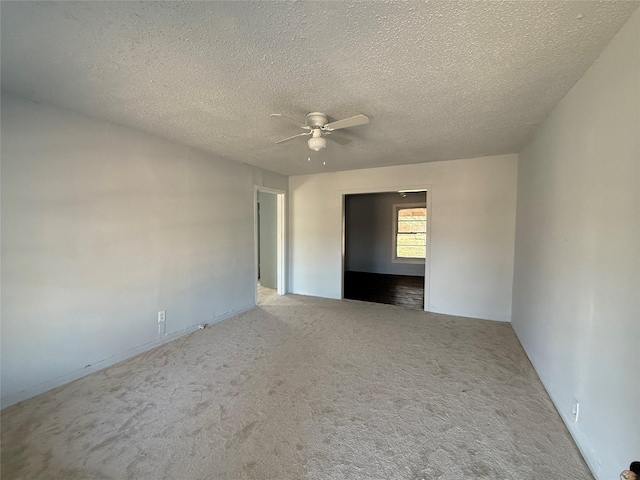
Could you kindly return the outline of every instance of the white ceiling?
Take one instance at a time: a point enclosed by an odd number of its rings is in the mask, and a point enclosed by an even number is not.
[[[289,175],[517,152],[544,118],[577,81],[639,4],[635,1],[533,1],[389,2],[348,1],[244,2],[1,2],[1,33],[2,87],[12,92],[126,126],[138,128],[238,161]],[[275,141],[301,132],[294,126],[268,118],[274,112],[302,119],[308,111],[322,111],[334,120],[360,113],[370,116],[370,124],[343,131],[354,140],[346,147],[331,142],[318,154],[307,149],[305,139],[277,146]]]

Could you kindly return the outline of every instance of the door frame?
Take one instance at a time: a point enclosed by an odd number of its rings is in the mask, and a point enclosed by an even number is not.
[[[258,278],[258,250],[259,246],[258,237],[258,192],[268,193],[276,195],[276,257],[277,291],[278,295],[283,295],[287,293],[286,276],[286,191],[262,186],[254,185],[254,198],[253,202],[254,216],[254,267],[255,303],[257,306],[258,302],[257,280]]]
[[[342,203],[342,237],[341,268],[342,272],[340,281],[341,287],[341,298],[344,299],[344,282],[346,247],[346,203],[345,199],[346,195],[361,194],[390,193],[415,190],[426,192],[427,224],[427,233],[425,266],[424,279],[424,311],[430,311],[430,285],[431,263],[431,228],[433,215],[432,214],[432,199],[434,195],[434,188],[432,184],[422,184],[418,185],[399,186],[383,187],[385,186],[367,188],[340,190]]]

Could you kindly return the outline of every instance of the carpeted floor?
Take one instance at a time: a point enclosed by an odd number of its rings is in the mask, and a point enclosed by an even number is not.
[[[257,288],[258,294],[258,305],[261,306],[267,304],[271,304],[277,301],[278,297],[277,290],[275,289],[265,287],[258,284]]]
[[[592,477],[508,324],[444,316],[383,305],[308,297],[267,295],[259,307],[2,411],[2,479],[269,479],[547,479],[585,479]]]

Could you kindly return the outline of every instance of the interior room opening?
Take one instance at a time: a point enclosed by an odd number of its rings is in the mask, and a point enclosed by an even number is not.
[[[343,280],[345,298],[393,305],[420,310],[425,309],[425,279],[427,266],[428,244],[428,231],[427,192],[423,190],[417,191],[403,191],[345,195],[344,207],[345,231],[345,248]]]
[[[257,289],[258,293],[257,304],[264,304],[272,295],[277,295],[278,283],[277,246],[277,230],[278,226],[277,217],[277,195],[273,193],[262,191],[257,191],[257,220],[256,224],[257,238]]]

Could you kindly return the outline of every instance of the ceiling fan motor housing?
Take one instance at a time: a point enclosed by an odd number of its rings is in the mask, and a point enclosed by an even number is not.
[[[274,118],[278,118],[288,123],[296,125],[306,131],[304,133],[300,133],[276,142],[278,144],[288,142],[297,138],[310,136],[308,143],[309,148],[315,151],[319,151],[326,146],[325,134],[331,140],[344,146],[350,142],[349,138],[333,131],[369,123],[369,119],[364,115],[360,114],[344,119],[328,123],[328,118],[326,114],[319,112],[311,112],[306,115],[304,124],[292,118],[279,114],[271,114],[270,116]]]
[[[308,126],[314,128],[320,128],[328,123],[328,119],[326,115],[322,113],[318,112],[313,112],[306,115],[305,121]]]

